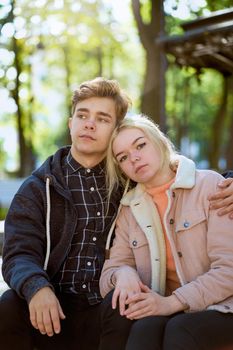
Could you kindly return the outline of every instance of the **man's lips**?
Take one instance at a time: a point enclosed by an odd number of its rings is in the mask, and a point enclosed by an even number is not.
[[[136,175],[139,171],[140,173],[140,170],[144,168],[145,166],[146,168],[146,164],[142,164],[144,165],[137,166],[135,169],[135,170]]]
[[[92,136],[84,134],[85,135],[80,135],[81,140],[82,139],[93,140],[94,142],[95,138],[92,137]]]

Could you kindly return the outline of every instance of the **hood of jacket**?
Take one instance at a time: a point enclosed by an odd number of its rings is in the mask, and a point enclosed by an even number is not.
[[[180,188],[187,189],[191,189],[195,184],[195,173],[196,167],[194,162],[186,157],[181,155],[177,155],[177,156],[173,161],[178,164],[177,165],[175,180],[171,187],[172,190]],[[145,186],[142,184],[138,183],[135,188],[131,190],[123,197],[121,201],[121,205],[128,206],[130,205],[132,201],[137,200],[145,193]]]
[[[65,188],[67,187],[65,181],[62,169],[62,159],[68,154],[70,150],[70,146],[66,146],[61,148],[54,154],[47,158],[45,162],[37,169],[31,174],[36,177],[45,182],[48,177],[50,181],[50,185],[52,185],[57,186],[61,188]]]

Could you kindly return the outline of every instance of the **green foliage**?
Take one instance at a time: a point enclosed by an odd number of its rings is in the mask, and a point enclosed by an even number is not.
[[[4,208],[0,206],[0,220],[5,220],[8,210],[8,208]]]
[[[116,1],[99,0],[93,1],[82,0],[78,1],[31,0],[9,0],[0,5],[0,97],[1,101],[0,120],[1,128],[10,128],[18,131],[17,114],[19,108],[23,115],[22,122],[23,134],[27,142],[31,142],[38,164],[58,147],[66,143],[67,131],[67,120],[71,112],[70,103],[72,92],[79,83],[100,75],[117,79],[133,99],[133,109],[136,113],[139,109],[146,59],[133,18],[129,0],[124,2],[124,7],[117,16],[111,7]],[[198,160],[206,159],[211,137],[211,128],[214,117],[220,105],[223,79],[221,75],[215,71],[205,70],[198,75],[194,69],[181,69],[175,65],[174,58],[168,57],[166,105],[168,132],[179,149],[182,137],[188,137],[190,143],[199,144],[200,151],[196,156]],[[165,0],[164,4],[172,3],[173,7],[165,15],[165,32],[169,35],[182,34],[181,23],[215,11],[233,6],[233,0],[206,1],[201,7],[194,9],[192,0],[185,0],[189,10],[189,18],[180,18],[175,11],[182,2]],[[18,145],[13,145],[6,153],[2,140],[0,146],[0,169],[9,170],[6,166],[9,157],[14,157],[17,163]],[[152,0],[140,0],[143,23],[150,23]],[[17,82],[19,86],[19,99],[18,104],[14,100],[14,92]],[[224,130],[224,140],[230,137]],[[121,18],[125,11],[128,15],[126,19]],[[16,55],[20,68],[16,67]],[[228,116],[227,125],[231,122]]]
[[[81,82],[101,75],[111,78],[116,78],[127,91],[132,91],[132,96],[136,102],[144,66],[142,51],[138,41],[135,41],[136,33],[126,23],[124,28],[118,23],[111,10],[101,1],[84,1],[74,2],[69,0],[62,2],[49,0],[32,2],[28,0],[14,0],[14,11],[10,4],[6,4],[4,11],[0,11],[0,29],[6,29],[6,25],[12,24],[16,34],[0,38],[0,43],[9,56],[17,57],[21,69],[20,74],[20,98],[18,107],[23,114],[22,124],[24,137],[31,140],[38,162],[59,146],[65,143],[67,120],[71,112],[71,95],[76,86]],[[8,99],[12,101],[13,94],[16,84],[16,78],[9,77],[9,69],[15,69],[15,60],[10,60],[5,64],[0,63],[0,67],[4,72],[1,82],[2,88],[7,90],[9,94]],[[9,118],[16,120],[16,112],[7,112],[0,113],[0,120],[7,125]],[[137,75],[131,70],[133,66],[137,66],[138,59],[143,63],[137,68]],[[135,47],[139,47],[137,55],[131,55],[130,52],[135,52]],[[15,50],[14,41],[17,45],[17,53]]]
[[[225,8],[229,8],[233,6],[233,0],[226,0],[216,1],[210,0],[206,0],[207,6],[211,12],[221,10]]]

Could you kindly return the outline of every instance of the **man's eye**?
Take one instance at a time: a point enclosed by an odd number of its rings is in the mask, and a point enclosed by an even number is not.
[[[103,117],[99,118],[99,121],[102,123],[108,123],[109,121],[109,119],[105,118],[101,118]]]
[[[86,115],[82,114],[78,114],[77,117],[81,119],[85,119],[86,117]]]
[[[138,144],[136,148],[139,150],[143,148],[146,144],[145,142]]]

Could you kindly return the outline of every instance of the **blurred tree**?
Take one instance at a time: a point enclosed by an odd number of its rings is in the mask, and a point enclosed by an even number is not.
[[[0,5],[0,27],[1,33],[0,44],[8,55],[12,54],[14,59],[6,64],[0,62],[0,70],[4,70],[5,76],[0,78],[4,89],[11,92],[17,107],[15,112],[8,113],[11,119],[15,113],[17,123],[16,128],[18,133],[20,161],[18,175],[23,176],[29,174],[34,167],[34,160],[40,161],[57,147],[70,142],[67,124],[71,111],[71,96],[74,89],[80,82],[91,79],[100,75],[118,79],[123,86],[129,86],[136,96],[143,67],[139,68],[136,76],[130,68],[135,65],[138,56],[129,56],[128,51],[134,46],[130,40],[130,35],[119,26],[110,8],[101,0],[95,2],[82,0],[75,2],[68,0],[64,1],[38,0],[34,3],[29,0],[7,0],[4,5]],[[14,78],[9,78],[7,72],[12,69],[17,73]],[[12,33],[6,32],[11,24],[14,32]],[[129,75],[134,77],[129,80]]]
[[[232,136],[229,132],[230,120],[233,112],[232,105],[232,92],[230,88],[231,85],[232,75],[226,74],[222,74],[212,69],[206,69],[196,70],[188,68],[182,69],[178,72],[174,64],[174,59],[168,55],[169,67],[167,77],[167,105],[169,132],[174,138],[178,147],[181,147],[182,151],[193,158],[198,157],[199,160],[204,159],[209,162],[204,165],[214,169],[220,169],[225,167],[224,162],[229,166],[229,157],[226,150],[230,148],[226,145],[232,140]],[[191,1],[189,2],[190,18],[196,19],[201,16],[208,11],[210,17],[211,15],[210,11],[222,10],[233,5],[233,0],[223,2],[219,1],[209,2],[198,9],[193,10]],[[169,28],[173,30],[179,22],[173,17],[166,17],[166,24],[169,33]],[[211,80],[207,91],[204,77],[209,75]],[[174,1],[174,8],[178,8],[180,1]],[[183,91],[182,95],[176,90]],[[209,104],[205,105],[208,100]],[[171,97],[174,99],[172,103]]]
[[[163,131],[165,128],[165,77],[166,61],[164,52],[156,41],[163,35],[165,30],[163,0],[151,0],[146,3],[144,1],[136,0],[132,0],[132,7],[139,34],[140,39],[146,53],[146,62],[144,82],[142,91],[141,102],[141,108],[142,112],[148,115],[158,123]]]
[[[5,96],[9,101],[14,99],[15,103],[8,112],[0,110],[1,125],[8,125],[18,130],[21,150],[21,174],[29,173],[36,158],[37,164],[58,147],[69,142],[69,136],[67,132],[67,121],[71,111],[70,103],[72,92],[79,83],[99,75],[117,79],[131,96],[134,102],[134,110],[141,110],[158,122],[164,130],[167,123],[169,134],[179,149],[200,163],[212,156],[209,151],[218,147],[218,151],[214,157],[218,161],[222,157],[228,161],[233,158],[230,154],[232,138],[232,93],[230,80],[226,86],[228,90],[227,96],[223,94],[224,79],[219,73],[208,69],[198,72],[191,68],[181,69],[174,63],[174,58],[170,56],[164,57],[157,41],[164,32],[170,34],[183,34],[180,25],[182,21],[175,13],[181,2],[177,0],[170,1],[130,0],[125,2],[128,19],[122,24],[122,18],[112,10],[112,5],[118,6],[116,2],[104,0],[93,1],[81,0],[77,2],[70,0],[37,0],[33,2],[29,0],[6,0],[0,6],[0,59],[0,77],[1,81],[0,96]],[[183,1],[189,6],[189,16],[186,20],[197,18],[209,11],[222,9],[232,4],[232,0],[210,1],[199,8],[190,0]],[[224,111],[221,96],[225,98],[227,105],[224,112],[227,117],[221,120],[221,127],[215,127],[219,110]],[[165,80],[166,78],[166,108],[167,120],[165,121]],[[172,9],[168,12],[168,6],[172,2]],[[166,59],[168,64],[165,75]],[[221,141],[218,145],[213,140]],[[209,166],[206,162],[201,165]],[[9,92],[13,98],[8,97]]]
[[[10,91],[13,98],[17,107],[16,112],[16,119],[18,136],[19,144],[19,168],[16,174],[20,177],[23,177],[32,171],[35,165],[35,159],[33,149],[33,145],[32,141],[33,137],[33,126],[32,105],[33,99],[28,95],[27,103],[30,105],[30,109],[23,108],[23,104],[21,100],[20,93],[22,93],[22,84],[20,78],[25,70],[30,69],[30,61],[27,60],[28,53],[25,49],[25,39],[17,38],[16,33],[17,35],[16,29],[14,26],[15,20],[15,16],[14,12],[15,8],[15,0],[11,0],[10,5],[10,10],[7,17],[3,20],[2,25],[11,24],[14,30],[14,34],[9,42],[9,50],[14,53],[14,59],[13,64],[15,71],[15,75],[14,84],[11,85]]]

